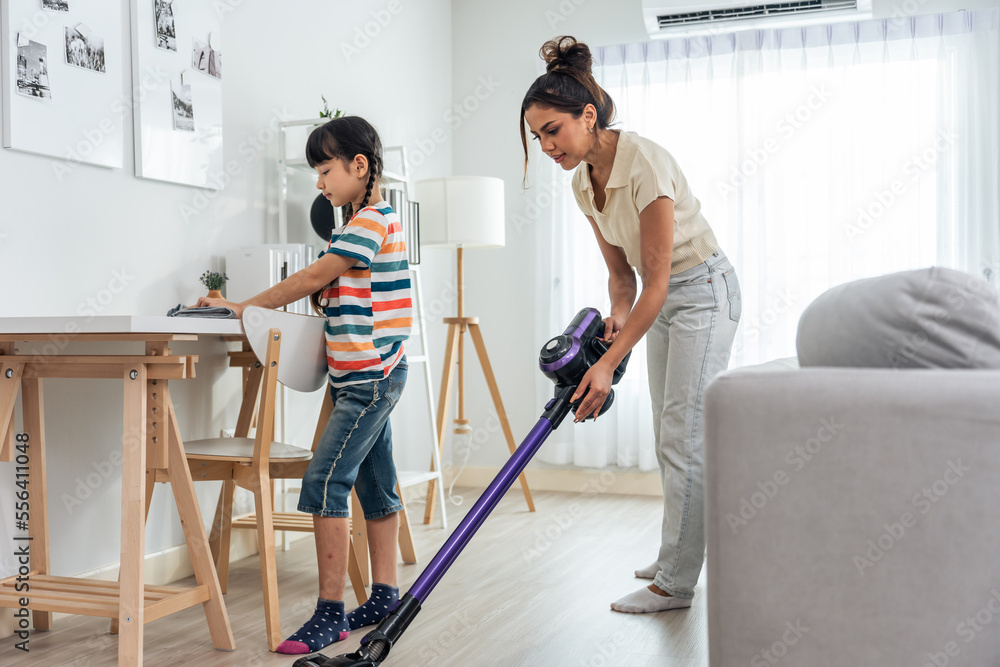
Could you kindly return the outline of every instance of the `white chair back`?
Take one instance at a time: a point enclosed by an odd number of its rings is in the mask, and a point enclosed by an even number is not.
[[[251,347],[260,361],[266,359],[269,330],[275,328],[281,331],[280,361],[277,380],[287,387],[303,392],[314,392],[327,383],[328,367],[325,333],[326,318],[249,306],[245,308],[242,317],[243,327]]]

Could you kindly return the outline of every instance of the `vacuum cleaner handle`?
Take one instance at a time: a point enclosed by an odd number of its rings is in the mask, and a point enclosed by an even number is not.
[[[631,349],[614,370],[612,380],[612,385],[617,384],[624,375],[631,353]],[[610,348],[610,344],[599,338],[592,338],[591,345],[598,358],[602,357],[607,353]]]

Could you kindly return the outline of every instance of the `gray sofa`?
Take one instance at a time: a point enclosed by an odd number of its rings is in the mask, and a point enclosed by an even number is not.
[[[710,667],[793,665],[815,667],[1000,665],[1000,370],[800,367],[791,359],[723,373],[710,384],[705,395],[705,476]]]

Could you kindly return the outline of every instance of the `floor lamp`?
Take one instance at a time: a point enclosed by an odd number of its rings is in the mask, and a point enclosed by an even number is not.
[[[466,317],[464,310],[464,276],[463,251],[467,248],[503,247],[505,242],[504,185],[502,179],[489,177],[456,176],[421,180],[414,185],[414,199],[420,203],[420,244],[425,247],[457,248],[457,317],[443,319],[448,326],[437,416],[438,449],[443,453],[444,427],[452,389],[453,366],[457,366],[458,388],[458,413],[454,432],[459,434],[472,432],[465,414],[464,377],[464,334],[468,331],[473,341],[499,419],[511,453],[515,452],[516,446],[476,317]],[[425,522],[429,522],[434,514],[434,480],[430,480],[426,503]],[[519,479],[529,510],[534,511],[533,501],[523,472]]]

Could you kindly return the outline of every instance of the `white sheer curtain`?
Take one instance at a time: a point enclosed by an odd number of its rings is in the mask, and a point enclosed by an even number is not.
[[[988,10],[790,29],[753,31],[604,48],[595,52],[595,76],[617,103],[621,130],[633,130],[662,144],[677,158],[742,283],[744,308],[730,367],[794,355],[796,326],[801,312],[823,290],[849,280],[936,264],[982,275],[996,284],[1000,247],[1000,184],[998,11]],[[538,337],[544,339],[563,327],[580,307],[590,304],[608,312],[607,273],[588,224],[576,207],[566,175],[534,148],[528,180],[540,205],[554,199],[552,224],[537,225]],[[617,389],[617,407],[594,425],[558,430],[539,456],[546,462],[584,466],[656,468],[643,345],[633,351],[630,371]],[[551,395],[551,386],[539,381],[539,398]]]

